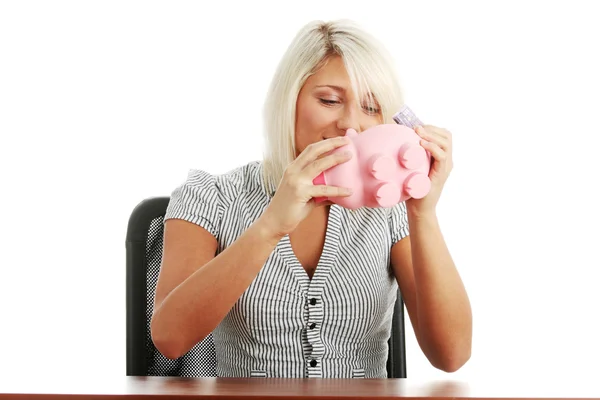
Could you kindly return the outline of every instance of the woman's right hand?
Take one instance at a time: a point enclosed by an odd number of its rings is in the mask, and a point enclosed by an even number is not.
[[[270,204],[261,217],[271,233],[276,237],[282,237],[292,232],[303,219],[317,206],[313,197],[346,197],[352,194],[351,189],[342,187],[323,185],[314,185],[313,180],[322,172],[334,166],[348,161],[352,157],[350,152],[338,152],[321,157],[328,152],[350,143],[349,139],[343,136],[327,139],[311,144],[287,167],[277,190]],[[322,205],[331,204],[323,201]]]

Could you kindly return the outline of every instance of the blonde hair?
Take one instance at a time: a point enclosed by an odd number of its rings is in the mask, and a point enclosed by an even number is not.
[[[295,143],[296,102],[300,91],[307,79],[318,70],[331,56],[341,56],[348,73],[354,93],[360,98],[373,95],[379,104],[384,123],[392,123],[392,115],[404,104],[403,95],[390,56],[379,41],[365,31],[357,24],[347,19],[327,22],[313,21],[307,24],[298,32],[282,58],[273,77],[264,106],[264,120],[265,148],[263,160],[263,178],[269,191],[275,191],[287,166],[294,160],[296,154]]]

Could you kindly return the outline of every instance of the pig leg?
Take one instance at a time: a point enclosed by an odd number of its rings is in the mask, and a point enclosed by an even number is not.
[[[393,183],[394,179],[394,175],[397,167],[396,161],[391,157],[380,154],[374,154],[369,160],[367,166],[371,175],[377,180],[382,182],[376,189],[374,195],[376,203],[383,207],[391,207],[399,202],[402,193],[401,189],[397,184]]]
[[[381,181],[389,181],[393,179],[394,173],[396,167],[395,162],[391,157],[380,154],[374,154],[369,160],[368,165],[369,171],[374,178]]]
[[[391,207],[399,203],[401,198],[401,189],[397,184],[389,182],[381,184],[376,190],[375,195],[375,199],[377,203],[382,207]]]
[[[415,199],[419,199],[424,197],[429,191],[431,186],[431,182],[428,176],[423,173],[415,172],[408,176],[404,183],[404,190],[406,194]]]
[[[424,148],[418,144],[412,143],[406,143],[402,145],[399,151],[399,161],[401,165],[405,168],[409,170],[413,170],[418,168],[428,161],[428,157]]]

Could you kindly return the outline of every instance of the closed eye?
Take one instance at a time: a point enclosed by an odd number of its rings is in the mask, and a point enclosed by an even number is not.
[[[320,98],[319,101],[324,104],[327,105],[339,104],[340,102],[336,100],[331,100]]]
[[[369,114],[379,114],[381,110],[376,106],[368,106],[366,105],[362,108]],[[319,101],[323,104],[327,106],[331,106],[336,104],[340,104],[341,102],[337,100],[332,100],[321,98],[319,98]]]
[[[377,114],[381,111],[380,109],[375,107],[371,107],[365,106],[366,107],[362,107],[367,111],[367,113],[373,114]]]

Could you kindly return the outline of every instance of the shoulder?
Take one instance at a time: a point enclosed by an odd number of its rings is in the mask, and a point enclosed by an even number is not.
[[[257,162],[252,162],[221,174],[214,174],[202,169],[189,169],[186,180],[172,191],[164,220],[171,219],[182,219],[203,226],[215,236],[219,235],[221,222],[225,211],[235,202],[254,197],[257,190],[262,190],[262,183],[261,164]]]
[[[410,234],[406,204],[405,202],[401,202],[396,205],[388,209],[388,218],[392,239],[392,244],[394,244],[406,237]]]
[[[193,191],[201,198],[208,197],[214,197],[210,200],[217,201],[223,206],[249,193],[263,188],[262,182],[261,163],[257,161],[254,161],[228,171],[223,173],[215,174],[202,169],[190,169],[184,183],[175,190],[176,192],[186,189]]]
[[[230,201],[233,201],[238,198],[257,191],[262,191],[266,194],[263,183],[262,172],[262,165],[259,161],[254,161],[228,171],[225,173],[215,176],[215,184],[224,197]]]

